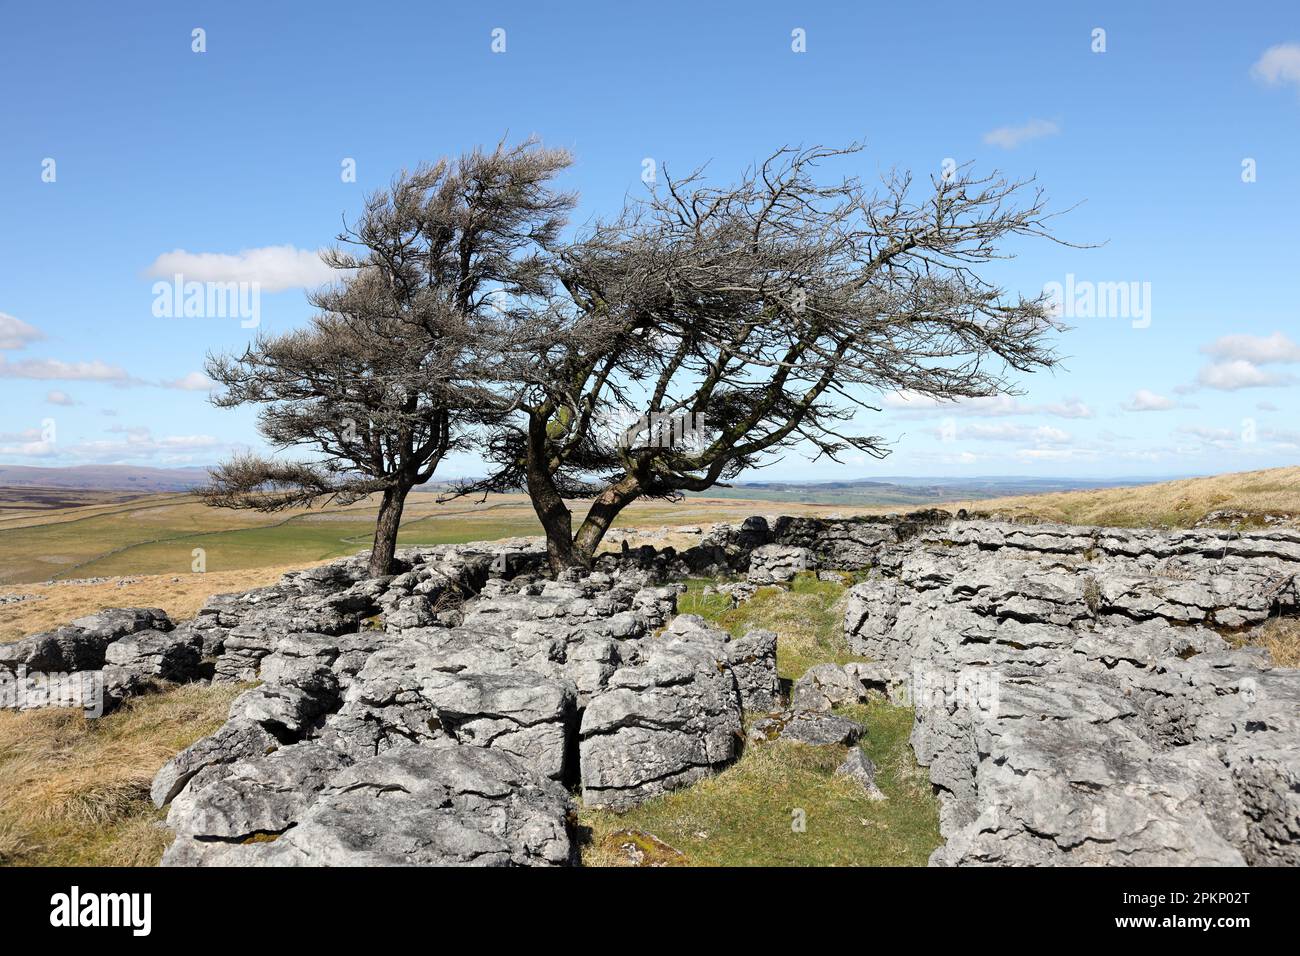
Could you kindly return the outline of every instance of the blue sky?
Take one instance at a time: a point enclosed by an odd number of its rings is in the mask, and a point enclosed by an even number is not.
[[[754,478],[833,478],[920,475],[1168,476],[1300,463],[1300,319],[1295,292],[1300,181],[1300,9],[1293,3],[1255,3],[1231,12],[1211,3],[907,4],[664,3],[649,4],[254,3],[9,4],[0,15],[0,210],[0,463],[52,466],[96,462],[160,465],[207,464],[257,440],[252,415],[211,408],[199,369],[206,351],[238,349],[256,332],[238,318],[157,316],[156,275],[260,281],[260,328],[283,331],[309,318],[302,287],[324,277],[314,254],[400,166],[531,133],[578,156],[564,184],[582,191],[579,218],[611,211],[638,189],[645,157],[680,172],[705,162],[722,179],[784,144],[868,144],[846,171],[871,179],[897,165],[927,176],[949,158],[1040,180],[1059,209],[1082,203],[1057,223],[1060,235],[1092,250],[1025,242],[991,274],[1010,289],[1034,295],[1056,282],[1082,296],[1101,287],[1101,308],[1072,299],[1063,369],[1022,380],[1023,396],[939,408],[891,395],[860,426],[897,441],[892,458],[834,466],[789,457]],[[477,473],[465,457],[448,465],[446,477]],[[1127,307],[1104,293],[1118,282],[1132,294]],[[206,52],[193,52],[193,29],[205,30]],[[806,53],[792,50],[792,30],[804,30]],[[491,50],[495,28],[505,30],[505,52]],[[355,160],[356,182],[343,182],[344,160]],[[1093,52],[1095,28],[1104,30],[1105,52]]]

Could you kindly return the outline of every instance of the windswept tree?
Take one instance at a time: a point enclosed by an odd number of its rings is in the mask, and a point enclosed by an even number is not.
[[[240,355],[209,355],[206,373],[223,387],[212,399],[218,407],[257,406],[259,431],[275,449],[275,456],[242,455],[220,465],[200,494],[209,505],[272,511],[331,499],[347,503],[378,493],[380,504],[368,570],[376,576],[390,571],[405,500],[412,488],[430,480],[446,455],[461,446],[489,396],[474,376],[481,324],[499,307],[494,300],[527,299],[544,290],[544,253],[555,243],[573,199],[552,189],[549,181],[570,163],[568,155],[530,140],[520,145],[475,152],[397,175],[390,189],[369,196],[359,221],[344,228],[326,261],[340,272],[340,281],[308,297],[318,311],[307,327],[276,336],[263,335]]]
[[[1010,373],[1049,368],[1057,362],[1048,340],[1055,326],[1045,299],[1008,295],[980,267],[1008,255],[1004,244],[1017,236],[1049,236],[1044,196],[1032,183],[972,175],[968,167],[932,179],[920,196],[909,175],[893,174],[872,192],[854,178],[821,185],[815,175],[819,163],[850,150],[781,150],[731,187],[710,186],[700,174],[672,181],[555,256],[552,293],[529,309],[499,317],[498,416],[487,448],[496,470],[473,488],[487,490],[526,486],[545,531],[553,568],[588,564],[620,510],[639,498],[672,498],[714,487],[791,449],[834,460],[847,451],[881,458],[889,452],[884,437],[855,433],[855,417],[894,392],[943,401],[1013,392]],[[590,498],[591,506],[576,530],[567,499]]]

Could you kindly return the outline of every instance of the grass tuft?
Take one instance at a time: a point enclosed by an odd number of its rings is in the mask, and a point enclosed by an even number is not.
[[[1275,667],[1300,668],[1300,618],[1292,616],[1272,618],[1237,641],[1238,646],[1258,646],[1266,649]]]
[[[769,629],[778,633],[778,673],[785,680],[795,680],[814,664],[832,662],[841,664],[860,659],[850,653],[842,629],[847,579],[844,583],[821,581],[813,572],[801,572],[787,589],[776,586],[761,588],[753,598],[732,609],[729,599],[721,595],[703,596],[703,589],[716,582],[704,579],[689,580],[687,593],[680,597],[678,604],[680,613],[692,613],[738,637],[751,628]]]
[[[4,865],[155,865],[170,838],[148,797],[150,782],[163,763],[194,741],[216,730],[225,720],[231,700],[245,687],[238,685],[207,686],[195,683],[132,699],[120,710],[103,718],[89,719],[74,709],[0,713],[0,857]]]

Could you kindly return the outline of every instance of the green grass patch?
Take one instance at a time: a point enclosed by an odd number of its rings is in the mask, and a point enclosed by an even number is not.
[[[791,742],[748,743],[738,761],[720,774],[621,814],[583,807],[579,813],[582,858],[585,866],[635,865],[628,843],[642,850],[643,865],[752,866],[924,865],[942,841],[938,826],[938,803],[925,770],[917,765],[908,741],[913,721],[912,710],[877,700],[864,704],[838,710],[867,728],[859,745],[877,766],[877,782],[887,801],[870,801],[857,782],[834,773],[848,751],[842,746],[815,747]],[[735,609],[727,597],[702,593],[714,581],[693,579],[679,601],[679,612],[696,614],[738,636],[752,626],[778,633],[778,672],[791,681],[815,663],[853,661],[842,633],[843,596],[852,578],[830,583],[808,573],[797,576],[790,589],[766,588]],[[682,854],[645,853],[643,845],[652,837]]]
[[[862,659],[850,653],[843,634],[844,597],[850,577],[845,582],[821,581],[814,572],[803,572],[796,576],[788,590],[777,587],[764,587],[751,599],[732,609],[726,596],[717,594],[705,595],[703,590],[717,582],[706,579],[693,579],[687,582],[688,591],[679,597],[678,612],[695,614],[738,637],[751,628],[769,629],[778,633],[778,673],[783,679],[795,680],[814,664],[832,662],[841,664]]]
[[[719,775],[652,801],[623,814],[583,808],[579,814],[584,865],[628,865],[618,833],[631,829],[651,835],[682,853],[678,866],[921,866],[942,842],[938,826],[938,803],[925,771],[916,765],[908,742],[912,721],[912,711],[879,702],[841,711],[868,727],[861,746],[877,766],[877,781],[888,800],[870,801],[855,781],[835,774],[847,751],[839,746],[816,747],[786,742],[748,745],[740,760]]]

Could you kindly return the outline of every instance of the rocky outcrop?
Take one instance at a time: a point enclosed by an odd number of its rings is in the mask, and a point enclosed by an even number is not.
[[[751,550],[746,578],[749,583],[759,585],[788,583],[799,573],[813,568],[814,555],[808,548],[777,544],[767,544]]]
[[[23,710],[70,706],[96,717],[113,710],[153,678],[184,680],[191,679],[199,661],[186,638],[170,634],[173,624],[162,610],[154,608],[119,608],[88,615],[54,631],[32,635],[0,646],[0,708]]]
[[[604,689],[592,698],[585,709],[579,733],[583,802],[590,806],[626,809],[660,793],[693,783],[731,762],[740,750],[742,701],[740,687],[732,667],[727,634],[708,630],[698,618],[687,615],[677,618],[665,634],[642,642],[638,663],[615,670]]]
[[[692,616],[673,617],[679,586],[661,584],[635,560],[591,573],[550,580],[538,573],[542,556],[507,544],[403,551],[403,572],[390,578],[366,580],[355,558],[287,577],[274,587],[212,599],[193,623],[175,631],[185,647],[214,653],[213,679],[258,681],[233,701],[225,727],[181,753],[159,772],[151,794],[178,836],[164,862],[176,865],[363,863],[563,863],[569,860],[570,787],[590,805],[623,809],[716,771],[739,755],[743,711],[766,711],[779,704],[775,633],[754,630],[738,640]],[[428,778],[402,796],[386,794],[382,780],[417,770]],[[153,661],[154,644],[142,640],[131,659]],[[445,801],[437,814],[421,805],[426,800]]]
[[[912,746],[942,796],[942,830],[948,842],[932,859],[940,864],[1295,864],[1300,861],[1300,672],[1272,668],[1257,651],[1231,649],[1225,638],[1278,614],[1296,613],[1300,534],[1281,530],[1258,533],[1160,532],[957,522],[925,528],[881,560],[876,577],[851,590],[844,624],[851,647],[888,668],[890,693],[916,707]]]
[[[49,673],[86,671],[103,668],[109,646],[123,637],[145,631],[166,631],[172,628],[172,622],[160,608],[122,608],[107,610],[80,618],[56,631],[32,635],[15,642],[0,645],[0,668],[15,672],[21,668],[31,672]]]

